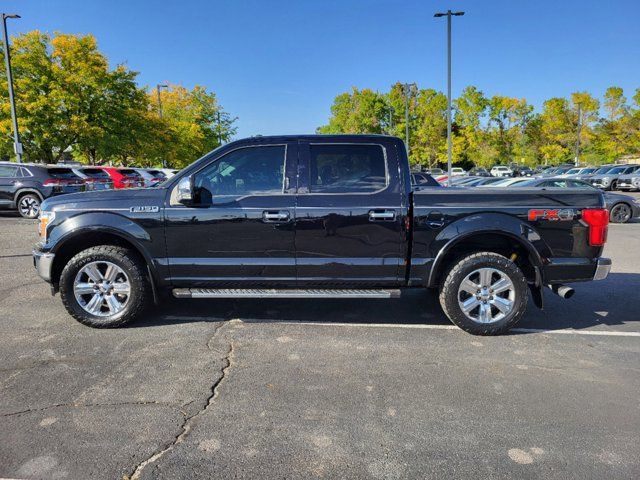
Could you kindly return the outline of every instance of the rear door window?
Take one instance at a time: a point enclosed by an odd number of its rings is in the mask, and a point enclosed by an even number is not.
[[[86,168],[81,170],[81,172],[89,177],[94,178],[104,179],[108,179],[110,178],[107,172],[101,169],[97,168]]]
[[[63,179],[76,179],[80,178],[69,168],[51,167],[47,169],[48,173],[51,177]]]
[[[131,169],[120,169],[119,172],[123,175],[130,177],[136,177],[140,178],[142,177],[140,173],[135,170]]]
[[[0,177],[5,177],[3,178],[11,177],[15,177],[18,170],[18,168],[13,166],[9,166],[3,165],[1,166],[0,167]]]
[[[370,144],[310,144],[310,178],[309,189],[311,193],[371,193],[384,189],[387,185],[387,175],[385,155],[382,145]]]

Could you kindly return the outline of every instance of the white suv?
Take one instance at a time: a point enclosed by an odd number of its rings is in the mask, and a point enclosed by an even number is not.
[[[492,176],[497,177],[512,177],[513,175],[513,171],[510,167],[504,166],[493,166],[490,172]]]

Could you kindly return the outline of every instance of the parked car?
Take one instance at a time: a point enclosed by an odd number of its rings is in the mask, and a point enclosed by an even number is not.
[[[452,177],[464,176],[468,173],[465,170],[459,167],[452,167],[451,170]]]
[[[113,181],[115,189],[121,189],[139,187],[143,187],[145,186],[143,177],[134,168],[100,167],[109,175]]]
[[[490,177],[491,175],[487,169],[480,167],[475,167],[471,169],[470,169],[468,173],[469,176],[480,177]]]
[[[452,185],[459,186],[463,186],[474,181],[479,178],[487,178],[485,177],[475,177],[463,176],[460,176],[452,178]]]
[[[572,169],[561,175],[561,176],[569,178],[582,179],[589,175],[596,173],[597,167],[576,167]]]
[[[70,168],[60,167],[48,167],[44,165],[30,164],[18,164],[10,162],[0,162],[0,208],[15,210],[23,217],[33,219],[39,215],[41,203],[47,198],[61,194],[81,192],[85,190],[85,185],[82,179],[73,173]]]
[[[432,176],[426,173],[422,172],[412,172],[411,175],[412,186],[417,188],[428,187],[441,187],[442,185],[435,180]]]
[[[499,181],[491,183],[486,183],[483,185],[478,185],[481,187],[507,187],[527,180],[526,178],[518,177],[512,178],[508,178],[496,177],[501,179]]]
[[[112,179],[102,168],[94,167],[72,167],[72,171],[78,176],[84,180],[87,191],[96,190],[105,190],[114,188],[114,184]]]
[[[446,173],[443,169],[439,168],[428,168],[421,170],[425,173],[431,174],[430,175],[434,178],[439,175],[445,175]]]
[[[640,169],[639,169],[632,173],[620,175],[617,182],[616,187],[617,190],[628,191],[636,191],[640,190]]]
[[[640,217],[640,200],[628,195],[609,192],[604,192],[605,206],[609,213],[609,218],[612,223],[625,223],[634,218]],[[547,189],[564,188],[572,188],[598,190],[587,182],[570,178],[557,177],[559,178],[547,178],[530,180],[513,185],[517,187],[531,187]]]
[[[513,171],[510,167],[506,166],[494,166],[490,171],[491,175],[497,177],[512,177],[513,175]]]
[[[148,304],[170,292],[177,298],[387,298],[399,295],[402,290],[438,288],[441,307],[454,324],[473,334],[496,335],[514,326],[525,313],[530,289],[536,305],[542,306],[543,287],[550,284],[552,292],[568,298],[574,291],[563,283],[606,278],[612,261],[601,257],[607,233],[608,217],[601,193],[593,190],[578,193],[567,189],[544,193],[496,189],[490,193],[476,189],[413,189],[403,139],[375,135],[303,136],[254,137],[230,143],[201,158],[158,188],[93,192],[46,200],[41,207],[40,240],[33,252],[36,271],[60,293],[66,310],[79,322],[95,327],[120,327],[140,315]],[[559,204],[565,213],[558,217]]]
[[[532,169],[530,167],[526,166],[516,166],[512,167],[513,172],[513,176],[520,177],[531,177],[534,173]]]
[[[479,186],[491,184],[503,181],[506,178],[500,177],[482,177],[480,178],[475,180],[471,182],[469,182],[464,186],[471,187],[479,187]]]
[[[619,166],[615,166],[609,169],[604,173],[591,175],[587,180],[592,186],[605,190],[615,190],[620,176],[631,174],[637,171],[640,167],[639,165],[623,165]]]
[[[572,166],[561,166],[546,171],[540,176],[545,177],[554,177],[565,174],[566,173],[574,168],[576,168]]]
[[[166,180],[167,178],[165,174],[162,170],[156,169],[134,168],[135,171],[138,172],[143,179],[145,187],[153,187]]]

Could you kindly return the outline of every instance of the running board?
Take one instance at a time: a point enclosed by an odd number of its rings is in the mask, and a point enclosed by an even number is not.
[[[179,298],[396,298],[400,296],[400,289],[383,290],[379,289],[224,289],[202,288],[177,288],[172,290],[174,297]]]

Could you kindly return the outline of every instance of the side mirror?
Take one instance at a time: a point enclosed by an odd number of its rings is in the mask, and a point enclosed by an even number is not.
[[[176,188],[176,201],[181,204],[187,206],[192,205],[194,200],[192,180],[191,176],[188,176],[181,179],[178,184]]]

